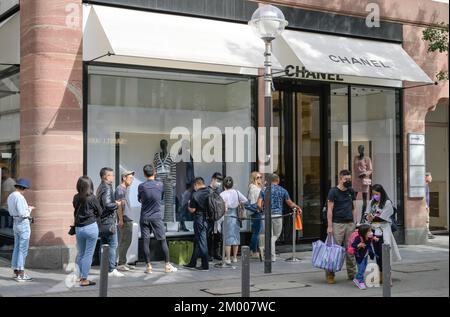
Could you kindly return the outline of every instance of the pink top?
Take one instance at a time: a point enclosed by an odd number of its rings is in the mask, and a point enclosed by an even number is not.
[[[357,192],[368,192],[370,185],[363,185],[363,178],[369,178],[370,180],[373,170],[372,163],[370,158],[366,156],[361,159],[356,155],[353,162],[352,185],[353,189]],[[362,175],[366,175],[362,178],[360,176]]]

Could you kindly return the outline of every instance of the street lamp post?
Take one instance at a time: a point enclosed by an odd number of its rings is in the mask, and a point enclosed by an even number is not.
[[[270,168],[272,162],[271,151],[271,135],[270,131],[272,126],[272,66],[271,62],[272,42],[284,29],[288,23],[285,19],[281,10],[271,5],[262,5],[253,14],[249,24],[257,35],[265,42],[264,80],[265,84],[264,107],[266,156],[265,161]],[[264,265],[264,273],[271,273],[272,268],[271,255],[271,229],[272,225],[271,210],[271,196],[272,170],[269,168],[269,172],[265,174],[266,185],[264,207],[265,228]]]

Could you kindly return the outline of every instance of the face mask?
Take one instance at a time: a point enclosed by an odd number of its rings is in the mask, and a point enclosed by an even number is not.
[[[221,186],[223,184],[220,182],[216,182],[216,186],[217,188]]]
[[[377,194],[378,195],[373,195],[373,199],[378,202],[380,201],[381,195]]]
[[[351,181],[348,181],[344,182],[343,186],[344,184],[344,187],[349,188],[350,188],[352,184]]]

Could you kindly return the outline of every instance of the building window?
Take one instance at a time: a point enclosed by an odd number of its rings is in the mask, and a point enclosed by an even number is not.
[[[337,186],[339,170],[348,169],[352,171],[352,185],[357,193],[358,222],[360,218],[360,214],[363,208],[368,206],[371,196],[371,185],[364,185],[363,182],[374,184],[381,184],[385,189],[390,199],[398,205],[399,192],[402,182],[398,175],[398,166],[401,156],[399,144],[400,140],[400,133],[399,92],[395,89],[365,86],[332,85],[330,92],[330,158],[331,186]],[[365,169],[367,164],[372,167],[365,177],[361,171]],[[371,181],[363,180],[368,177]]]
[[[20,174],[19,167],[20,158],[19,160],[20,118],[20,105],[19,82],[19,68],[15,66],[0,70],[0,159],[1,177],[0,190],[1,194],[0,199],[0,237],[13,237],[12,226],[12,220],[7,211],[7,197],[14,189],[14,183]]]
[[[117,175],[126,170],[136,170],[135,180],[130,190],[130,197],[135,223],[139,221],[140,205],[137,199],[137,186],[145,180],[142,169],[145,164],[152,163],[162,164],[164,168],[160,170],[166,193],[162,204],[165,214],[168,236],[177,234],[180,220],[184,217],[182,213],[182,195],[192,174],[189,170],[193,168],[195,176],[202,176],[208,184],[213,173],[218,172],[234,177],[235,187],[246,195],[252,164],[255,160],[256,146],[256,135],[249,133],[253,127],[251,112],[252,104],[252,80],[246,77],[206,75],[197,73],[191,73],[93,66],[89,66],[89,85],[87,117],[87,173],[93,180],[96,188],[100,183],[99,172],[102,167],[107,166],[114,168]],[[167,140],[172,159],[185,161],[172,164],[158,159],[161,148],[161,140]],[[228,136],[230,131],[248,131],[241,140]],[[188,220],[185,225],[192,230],[192,223]],[[183,149],[180,156],[180,145]],[[116,176],[116,187],[119,180]],[[188,155],[183,155],[184,149]]]
[[[372,184],[379,184],[383,186],[392,202],[396,202],[397,198],[397,186],[396,175],[397,163],[396,156],[397,152],[396,145],[396,128],[397,124],[396,120],[397,100],[395,89],[355,86],[351,86],[351,138],[352,144],[351,153],[353,182],[353,186],[358,193],[357,202],[362,207],[364,203],[364,198],[361,193],[368,188],[363,185],[364,179],[362,173],[357,169],[362,167],[369,162],[373,170],[369,173]],[[370,191],[367,198],[370,199]],[[360,159],[364,156],[363,160]]]

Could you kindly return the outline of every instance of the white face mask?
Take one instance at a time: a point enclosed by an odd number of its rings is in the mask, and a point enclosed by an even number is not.
[[[222,184],[221,182],[216,182],[216,188],[220,187]]]

